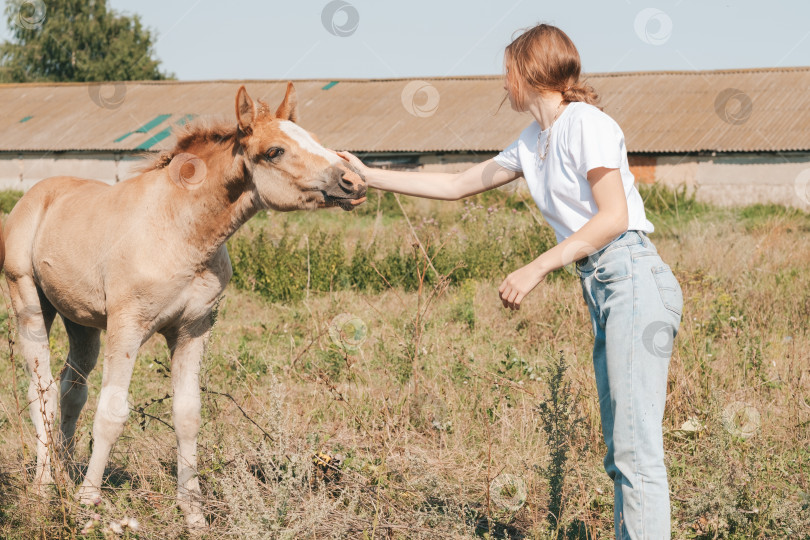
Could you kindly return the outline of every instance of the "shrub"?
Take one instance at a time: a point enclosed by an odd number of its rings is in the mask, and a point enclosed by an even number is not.
[[[394,287],[409,291],[417,290],[422,282],[424,286],[436,285],[437,273],[450,276],[450,284],[459,284],[469,280],[498,279],[532,260],[555,244],[554,234],[549,227],[510,213],[505,217],[498,216],[495,208],[486,209],[473,203],[468,205],[468,214],[473,216],[443,239],[438,229],[423,229],[419,233],[422,244],[436,271],[430,269],[419,244],[413,243],[410,234],[397,243],[379,239],[367,247],[358,243],[351,254],[347,253],[343,232],[334,233],[317,230],[305,237],[304,233],[295,233],[286,224],[278,240],[270,239],[265,225],[255,233],[241,232],[228,242],[234,271],[233,283],[239,288],[256,292],[271,301],[294,301],[303,298],[309,284],[310,290],[322,292],[351,289],[374,292]]]
[[[229,244],[229,251],[232,258],[234,274],[233,279],[235,285],[240,288],[256,292],[271,301],[288,301],[301,299],[305,293],[307,276],[306,252],[296,248],[291,238],[285,234],[276,244],[270,240],[263,231],[259,231],[253,238],[242,236],[232,239]]]
[[[7,214],[10,213],[13,208],[19,200],[24,194],[22,191],[14,190],[4,190],[0,192],[0,212]]]
[[[661,183],[657,182],[653,184],[639,184],[638,187],[639,192],[644,202],[645,210],[649,213],[657,215],[671,215],[688,214],[703,209],[704,205],[696,201],[696,196],[695,192],[689,193],[685,184],[679,188],[673,189]]]

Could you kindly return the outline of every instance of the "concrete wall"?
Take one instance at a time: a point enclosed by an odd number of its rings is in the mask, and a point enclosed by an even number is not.
[[[26,191],[40,180],[54,176],[73,176],[104,181],[111,184],[128,178],[137,174],[135,168],[144,161],[140,155],[119,154],[99,152],[78,152],[34,153],[24,152],[22,153],[0,153],[0,189],[7,190],[12,189]]]
[[[712,155],[631,155],[629,159],[633,173],[640,182],[658,181],[672,187],[684,185],[696,193],[698,200],[724,205],[740,205],[771,202],[810,210],[810,152],[787,152],[783,153],[728,153]],[[143,154],[121,154],[98,152],[61,152],[57,153],[0,153],[0,189],[16,189],[25,191],[38,181],[51,176],[68,175],[95,179],[111,183],[126,179],[137,174],[136,168],[144,162]],[[374,155],[364,156],[370,163],[397,169],[442,172],[459,172],[494,156],[494,152],[467,153]],[[512,189],[526,184],[522,181],[505,189]]]
[[[724,205],[745,205],[757,203],[775,203],[810,210],[810,152],[788,152],[784,153],[728,153],[709,155],[658,156],[655,174],[656,180],[672,187],[684,185],[695,192],[698,200]]]

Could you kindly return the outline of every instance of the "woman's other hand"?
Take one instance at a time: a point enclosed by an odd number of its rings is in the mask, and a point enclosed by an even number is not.
[[[527,265],[509,274],[500,286],[499,291],[500,298],[505,308],[509,308],[513,310],[518,310],[522,301],[528,293],[532,291],[539,283],[543,281],[547,274],[539,266],[535,260]]]

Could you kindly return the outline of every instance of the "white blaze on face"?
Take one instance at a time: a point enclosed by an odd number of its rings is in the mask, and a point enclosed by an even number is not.
[[[292,139],[305,151],[325,158],[331,164],[341,163],[342,159],[335,153],[328,150],[314,140],[308,132],[293,122],[289,121],[281,121],[280,126],[281,130]]]

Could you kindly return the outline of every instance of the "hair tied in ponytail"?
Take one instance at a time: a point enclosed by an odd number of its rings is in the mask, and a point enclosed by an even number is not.
[[[562,90],[569,102],[579,101],[597,106],[599,98],[592,86],[580,81],[581,69],[581,59],[575,46],[568,36],[557,27],[546,24],[540,24],[525,31],[511,42],[506,48],[504,57],[506,86],[517,110],[526,110],[527,105],[526,100],[530,93],[558,92]]]

